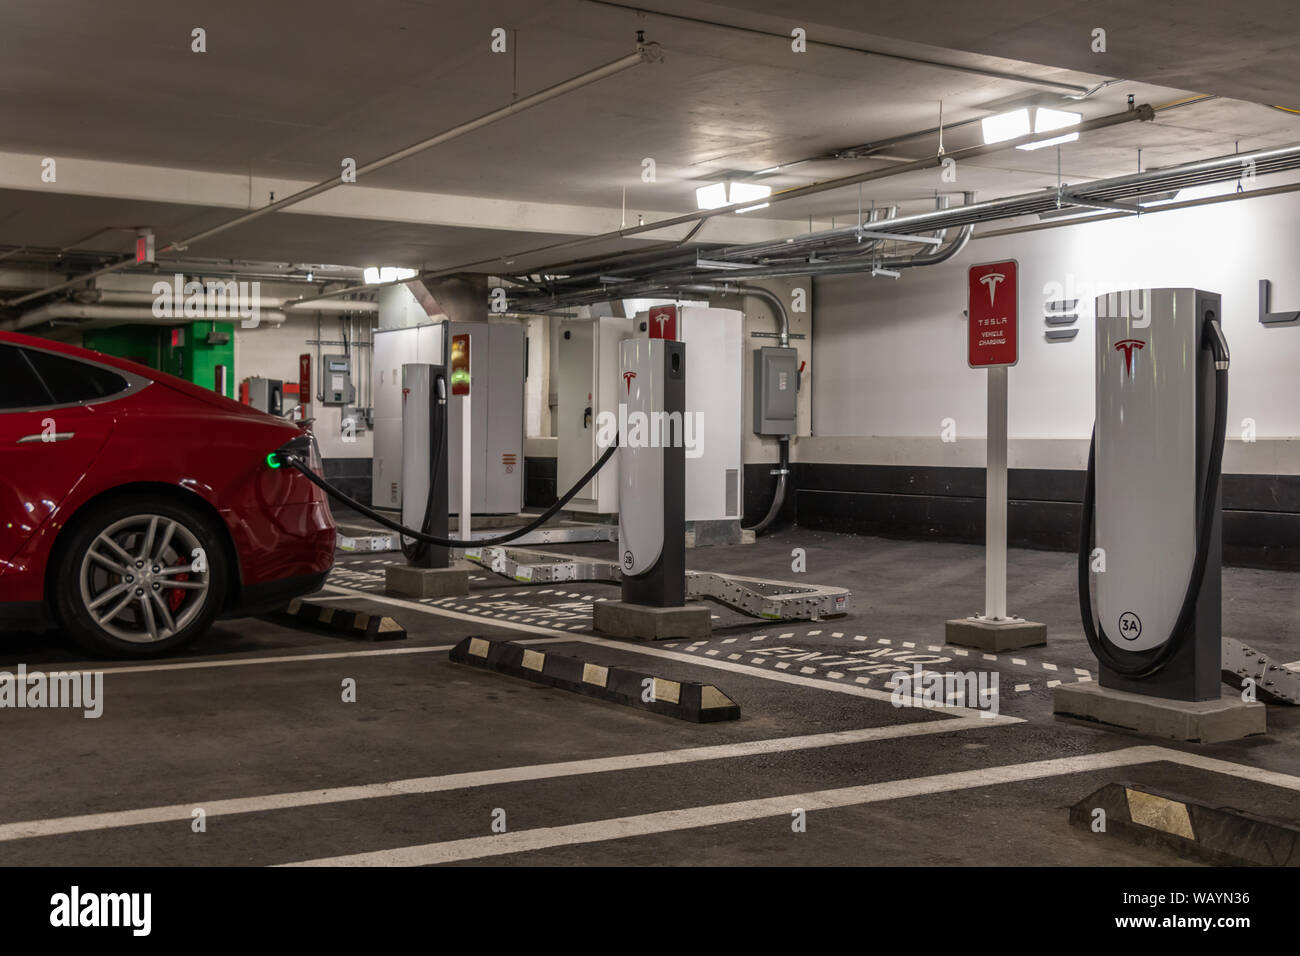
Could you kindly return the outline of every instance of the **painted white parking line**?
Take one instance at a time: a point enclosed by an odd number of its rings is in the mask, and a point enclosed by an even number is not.
[[[1155,746],[1138,746],[1105,753],[1060,758],[760,799],[657,812],[558,827],[545,827],[464,839],[304,861],[293,866],[407,866],[430,865],[592,843],[770,818],[788,819],[792,809],[818,811],[1048,778],[1162,761],[1168,761],[1300,791],[1300,778]]]
[[[101,667],[96,663],[56,663],[29,667],[29,672],[61,670],[99,671],[106,675],[214,668],[316,661],[338,659],[444,652],[451,650],[456,645],[432,645],[304,654],[188,661],[109,667]],[[515,642],[522,644],[545,644],[566,642],[569,638],[549,637],[538,639],[527,639]]]
[[[111,667],[101,667],[97,664],[75,665],[56,663],[40,666],[44,671],[77,669],[83,671],[91,670],[100,671],[106,675],[212,668],[313,661],[370,656],[379,656],[442,652],[449,651],[454,645],[425,646],[359,650],[308,654],[177,662]]]
[[[291,792],[222,800],[198,800],[183,804],[0,824],[0,842],[37,837],[191,819],[193,808],[203,806],[207,817],[289,809],[376,798],[449,791],[565,777],[813,749],[998,726],[998,719],[962,718],[951,720],[934,720],[859,729],[672,750],[416,778],[347,787]]]

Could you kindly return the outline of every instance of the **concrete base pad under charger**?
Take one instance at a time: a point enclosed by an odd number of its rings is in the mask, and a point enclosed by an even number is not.
[[[974,648],[989,653],[1047,644],[1045,624],[1021,620],[1010,620],[1005,623],[992,623],[973,617],[946,621],[945,627],[945,643],[958,646]]]
[[[1148,736],[1187,742],[1212,743],[1265,734],[1265,705],[1258,703],[1245,703],[1237,694],[1225,694],[1218,700],[1194,702],[1163,699],[1106,688],[1094,683],[1077,683],[1056,687],[1054,695],[1054,712],[1059,716],[1132,731]]]
[[[697,602],[678,607],[656,607],[632,604],[620,601],[596,602],[593,608],[593,626],[595,630],[613,637],[638,640],[659,640],[671,638],[704,638],[711,634],[711,615],[709,606]]]
[[[418,599],[467,595],[469,590],[469,565],[458,561],[456,566],[445,568],[427,568],[404,565],[387,566],[385,573],[385,592]]]

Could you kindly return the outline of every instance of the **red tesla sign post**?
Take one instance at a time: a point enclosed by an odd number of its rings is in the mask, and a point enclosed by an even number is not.
[[[311,417],[312,392],[311,378],[312,374],[312,357],[310,353],[304,353],[299,355],[299,404],[300,408],[299,419],[305,420]]]
[[[1008,406],[1007,401],[1007,369],[1018,362],[1018,263],[1014,260],[970,266],[968,277],[968,361],[970,368],[987,368],[986,481],[986,579],[985,612],[980,621],[985,624],[1008,624],[1019,620],[1008,617],[1006,607]]]

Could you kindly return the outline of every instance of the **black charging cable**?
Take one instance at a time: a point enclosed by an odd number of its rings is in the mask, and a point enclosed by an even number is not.
[[[613,456],[619,446],[619,436],[615,435],[614,441],[578,482],[537,518],[526,525],[507,534],[491,538],[467,541],[437,537],[430,534],[405,527],[355,500],[319,477],[300,457],[292,453],[278,452],[277,457],[282,463],[293,467],[332,497],[382,526],[423,543],[450,548],[471,548],[501,545],[517,539],[536,529],[556,515],[599,471]],[[429,516],[426,508],[425,526],[428,526]]]
[[[1148,678],[1163,669],[1179,650],[1189,633],[1208,562],[1218,497],[1227,425],[1228,369],[1230,358],[1226,341],[1218,320],[1210,317],[1205,324],[1202,346],[1213,351],[1215,367],[1215,413],[1206,480],[1202,484],[1202,498],[1198,511],[1196,551],[1193,565],[1177,619],[1169,638],[1161,645],[1148,651],[1116,653],[1100,622],[1094,620],[1090,581],[1091,548],[1095,507],[1095,426],[1090,444],[1083,502],[1078,559],[1078,585],[1080,614],[1089,646],[1100,662],[1116,674],[1133,679]]]

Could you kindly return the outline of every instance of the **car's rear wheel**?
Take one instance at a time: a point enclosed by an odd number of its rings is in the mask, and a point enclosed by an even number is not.
[[[150,497],[134,496],[109,502],[80,518],[67,545],[61,549],[51,584],[57,617],[73,639],[91,653],[121,657],[149,657],[167,654],[205,634],[222,605],[229,577],[226,558],[216,526],[202,511],[183,503]]]

